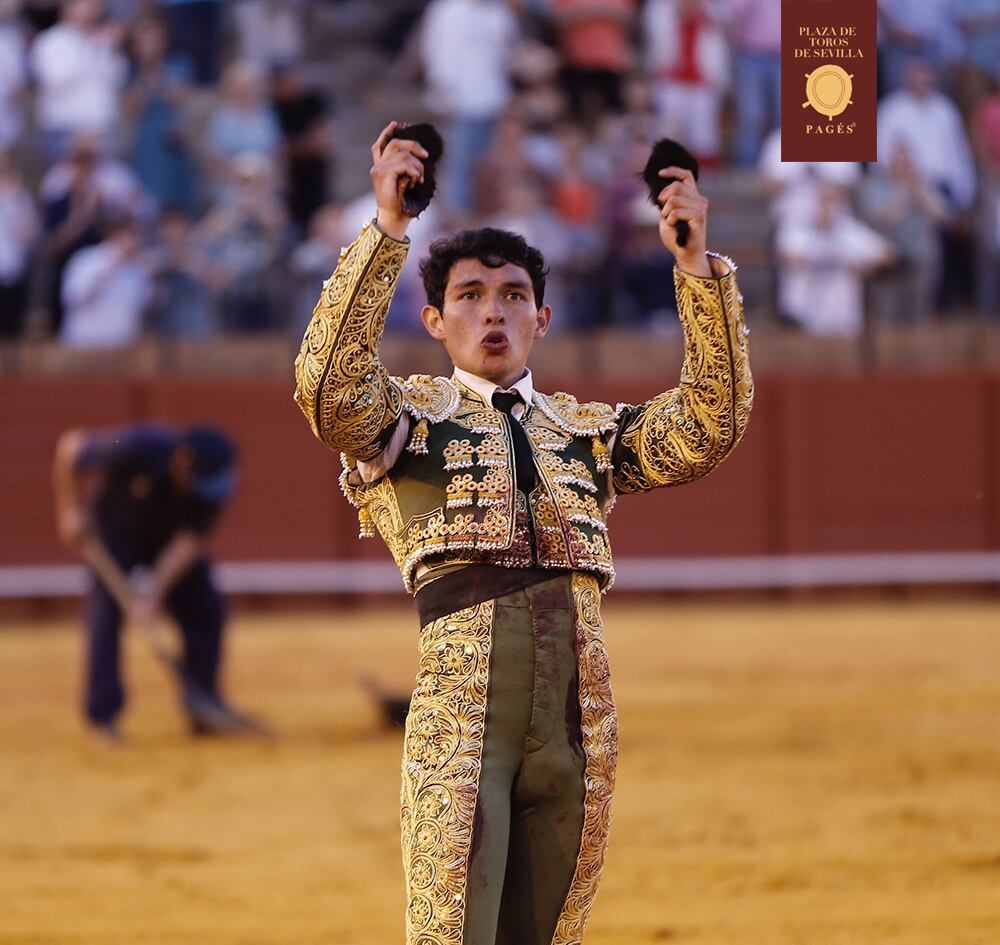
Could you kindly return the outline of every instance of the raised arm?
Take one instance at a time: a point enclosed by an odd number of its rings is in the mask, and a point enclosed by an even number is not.
[[[638,493],[662,486],[676,485],[702,477],[724,461],[743,435],[750,415],[753,393],[742,299],[735,277],[735,266],[721,256],[705,252],[708,200],[700,195],[689,171],[669,167],[662,174],[682,178],[661,191],[661,239],[675,257],[674,280],[678,311],[685,338],[685,356],[679,385],[640,405],[622,407],[613,446],[614,487],[618,493]],[[682,219],[689,221],[690,233],[687,247],[677,246],[675,223]]]
[[[372,148],[373,165],[371,172],[378,208],[377,221],[366,224],[357,240],[342,253],[336,269],[325,285],[307,329],[295,365],[296,386],[295,399],[306,416],[316,436],[330,448],[361,460],[370,460],[384,449],[401,414],[401,397],[378,358],[378,347],[389,305],[409,247],[404,235],[410,219],[401,210],[401,193],[408,182],[422,179],[424,150],[415,142],[388,138],[395,126],[394,122],[385,128]]]

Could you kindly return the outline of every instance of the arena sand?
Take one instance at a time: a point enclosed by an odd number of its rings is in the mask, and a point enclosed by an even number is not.
[[[994,945],[1000,941],[1000,609],[996,602],[637,606],[612,598],[604,608],[622,730],[622,756],[610,850],[586,945]],[[415,621],[408,609],[352,609],[322,615],[238,616],[230,638],[229,687],[235,701],[271,721],[281,735],[269,741],[190,740],[173,708],[170,688],[138,639],[129,640],[127,659],[133,699],[125,748],[109,749],[86,738],[75,713],[81,639],[68,622],[0,628],[0,944],[12,945],[402,945],[403,895],[396,823],[401,734],[380,729],[376,711],[356,680],[364,672],[404,689],[415,671]]]

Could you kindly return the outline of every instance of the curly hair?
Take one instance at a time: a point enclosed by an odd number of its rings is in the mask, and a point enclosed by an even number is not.
[[[489,268],[497,269],[508,263],[523,268],[530,278],[536,307],[542,307],[547,272],[541,252],[527,243],[524,238],[512,232],[494,228],[482,228],[463,231],[453,236],[438,240],[431,244],[428,255],[420,264],[420,273],[427,297],[428,304],[442,310],[449,277],[453,265],[461,259],[474,258]]]

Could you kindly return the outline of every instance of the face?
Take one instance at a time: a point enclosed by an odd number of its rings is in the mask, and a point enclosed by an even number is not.
[[[551,308],[546,305],[537,308],[528,272],[510,262],[495,270],[475,259],[462,259],[455,263],[450,272],[442,311],[428,304],[421,312],[423,320],[430,335],[443,343],[455,366],[506,388],[523,376],[533,342],[545,335],[551,319]]]

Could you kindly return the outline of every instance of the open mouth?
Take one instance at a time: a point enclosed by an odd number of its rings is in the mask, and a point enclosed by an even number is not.
[[[481,342],[481,346],[491,353],[499,353],[506,350],[509,346],[508,340],[505,334],[500,331],[491,331],[485,335]]]

